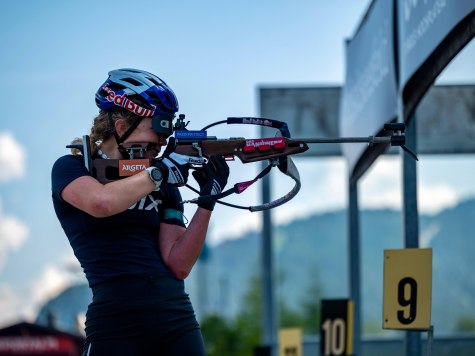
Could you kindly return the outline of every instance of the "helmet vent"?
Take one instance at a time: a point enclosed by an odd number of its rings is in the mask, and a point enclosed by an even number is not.
[[[140,82],[132,78],[123,78],[122,80],[136,86],[140,86],[141,84]]]
[[[149,97],[153,100],[155,105],[162,111],[164,112],[168,112],[171,110],[166,106],[170,104],[169,103],[166,97],[164,98],[160,98],[155,92],[152,92],[148,93]],[[164,103],[165,99],[167,101]]]
[[[160,83],[156,80],[157,79],[151,77],[147,77],[147,79],[154,83],[156,86],[160,86],[162,84]]]
[[[117,83],[113,83],[112,81],[112,83],[108,83],[109,88],[114,91],[116,92],[121,90],[125,89],[125,86]],[[107,96],[107,92],[103,90],[103,91],[105,94],[105,96]]]
[[[150,104],[148,102],[138,95],[132,95],[128,96],[128,99],[134,102],[134,103],[139,105],[148,109],[150,109],[152,108]]]

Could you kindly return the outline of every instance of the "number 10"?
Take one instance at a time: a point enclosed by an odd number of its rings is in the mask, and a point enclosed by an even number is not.
[[[328,319],[322,324],[322,328],[325,334],[325,344],[324,354],[325,356],[334,355],[342,355],[345,350],[346,330],[345,326],[345,322],[342,318],[338,318],[334,320]]]

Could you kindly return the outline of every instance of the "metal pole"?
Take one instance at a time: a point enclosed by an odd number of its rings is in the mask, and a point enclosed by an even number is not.
[[[349,188],[349,231],[348,250],[349,254],[348,259],[349,290],[350,296],[354,304],[353,344],[354,354],[356,356],[361,354],[360,344],[361,336],[361,305],[360,274],[360,244],[359,221],[358,199],[357,188],[357,181],[353,183],[350,179]]]
[[[262,284],[262,345],[270,351],[272,348],[274,337],[274,304],[273,281],[272,234],[272,225],[271,210],[263,210],[263,226],[261,252]],[[263,202],[270,201],[271,182],[268,174],[263,180],[262,189],[262,196]]]
[[[303,141],[310,144],[315,143],[367,143],[371,144],[384,143],[391,143],[393,137],[389,136],[369,136],[367,137],[344,137],[322,138],[293,138],[293,140],[299,141]]]
[[[431,325],[428,331],[427,348],[427,354],[428,356],[432,356],[433,352],[433,329],[434,329],[433,325]]]
[[[416,162],[410,157],[403,154],[403,196],[404,200],[403,204],[404,210],[403,214],[404,222],[404,248],[419,248],[419,225],[417,201],[417,175]],[[406,331],[405,340],[405,352],[407,356],[417,356],[421,355],[421,339],[419,331]],[[414,114],[406,125],[406,144],[413,152],[417,152],[416,125],[416,118]]]

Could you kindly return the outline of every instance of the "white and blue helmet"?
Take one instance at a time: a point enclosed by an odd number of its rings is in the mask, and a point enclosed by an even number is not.
[[[154,130],[158,133],[162,133],[168,136],[173,133],[173,120],[179,108],[177,99],[171,88],[160,78],[146,71],[128,68],[109,71],[109,78],[102,84],[96,93],[95,98],[96,104],[101,110],[110,111],[117,108],[123,108],[135,114],[140,118],[148,117],[152,118],[152,123]]]

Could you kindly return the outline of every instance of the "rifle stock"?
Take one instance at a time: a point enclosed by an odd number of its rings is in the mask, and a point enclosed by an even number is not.
[[[203,156],[208,158],[214,155],[229,156],[235,156],[239,158],[242,163],[247,163],[260,161],[304,152],[308,150],[308,145],[303,141],[292,140],[282,137],[277,137],[273,138],[253,139],[228,139],[208,140],[192,143],[187,142],[182,143],[178,140],[175,152],[183,155],[194,156]]]
[[[176,153],[193,157],[204,157],[208,158],[215,155],[219,155],[227,158],[236,156],[240,159],[242,163],[248,163],[277,158],[304,152],[308,150],[308,146],[304,141],[288,139],[283,137],[277,137],[273,138],[251,139],[220,139],[210,140],[206,139],[182,142],[178,140],[175,151]],[[103,184],[135,174],[143,170],[152,165],[158,159],[92,159],[90,173]]]

